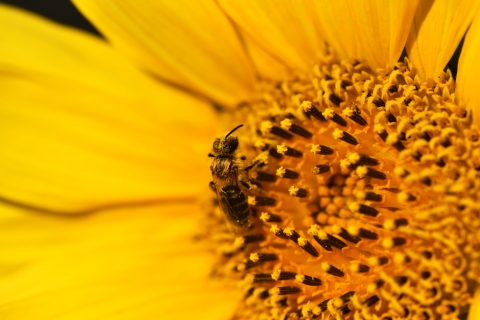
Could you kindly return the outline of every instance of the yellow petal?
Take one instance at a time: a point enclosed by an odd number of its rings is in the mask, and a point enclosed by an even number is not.
[[[364,59],[360,54],[359,43],[358,43],[356,26],[355,25],[350,17],[349,10],[350,2],[346,0],[331,1],[329,0],[320,0],[314,2],[314,12],[318,17],[318,21],[321,26],[321,29],[329,45],[332,47],[339,58]]]
[[[403,50],[411,25],[417,4],[419,0],[401,1],[367,0],[362,0],[358,1],[347,1],[350,17],[355,26],[355,33],[359,44],[360,56],[365,58],[371,68],[385,68],[387,65],[393,67],[398,60]]]
[[[325,52],[323,41],[320,37],[315,25],[310,3],[310,1],[300,2],[301,1],[275,0],[267,0],[263,1],[249,0],[239,1],[219,0],[219,4],[238,26],[242,32],[252,39],[257,45],[287,66],[293,68],[303,70],[310,70],[312,66]]]
[[[475,294],[469,310],[468,316],[468,320],[475,320],[480,319],[480,290],[478,287],[477,290]]]
[[[443,70],[447,64],[476,14],[480,4],[480,1],[460,0],[428,0],[424,1],[420,1],[417,9],[407,42],[406,47],[409,58],[423,78],[433,77]]]
[[[200,0],[194,3],[187,1],[143,1],[133,0],[111,1],[75,0],[75,4],[107,38],[112,45],[143,69],[156,76],[205,95],[223,105],[233,106],[250,95],[254,82],[254,72],[235,31],[230,22],[214,1]]]
[[[480,69],[479,59],[480,57],[480,15],[477,15],[468,32],[462,49],[458,67],[456,94],[457,99],[461,102],[465,102],[468,108],[472,109],[473,121],[480,126],[480,92],[478,88]]]
[[[2,145],[0,149],[0,198],[36,207],[63,212],[74,212],[114,204],[189,197],[202,190],[209,178],[206,156],[214,137],[215,116],[210,106],[186,94],[159,84],[130,66],[128,62],[100,40],[15,10],[8,9],[2,6],[0,10],[0,42],[2,46],[0,53],[0,134]]]
[[[12,207],[0,206],[0,232],[2,236],[0,243],[0,314],[3,319],[32,319],[39,320],[62,319],[113,319],[117,320],[132,319],[227,319],[234,310],[238,297],[209,277],[214,259],[201,244],[193,240],[199,225],[194,217],[199,215],[198,206],[186,203],[166,206],[143,207],[106,211],[84,216],[54,216],[22,211]]]

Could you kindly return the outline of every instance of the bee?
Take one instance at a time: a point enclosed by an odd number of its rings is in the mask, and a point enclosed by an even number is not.
[[[244,156],[237,158],[236,151],[239,145],[238,138],[233,133],[244,125],[243,124],[236,127],[222,137],[216,138],[213,144],[213,153],[209,153],[209,157],[213,158],[210,168],[212,173],[213,180],[210,185],[216,192],[220,207],[224,214],[230,228],[236,233],[241,233],[251,227],[251,219],[252,213],[249,207],[246,196],[239,187],[240,176],[239,177],[240,166],[246,159]],[[245,181],[240,181],[243,184],[249,185]]]

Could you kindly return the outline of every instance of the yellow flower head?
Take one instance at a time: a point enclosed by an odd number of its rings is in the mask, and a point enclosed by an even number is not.
[[[452,319],[478,316],[474,295],[480,275],[479,199],[480,185],[479,94],[476,89],[480,27],[477,2],[419,1],[224,1],[168,2],[75,0],[76,5],[104,34],[110,45],[2,6],[0,39],[7,49],[0,55],[2,132],[7,142],[1,152],[3,214],[1,228],[8,242],[2,246],[7,267],[0,275],[0,314],[10,318],[113,318],[136,319],[167,318],[310,319]],[[244,124],[235,134],[240,144],[231,163],[235,180],[217,181],[213,184],[220,207],[204,187],[210,179],[205,156],[217,133]],[[251,217],[234,234],[224,227],[225,209],[237,210],[239,206]],[[460,60],[457,81],[445,67],[469,26]],[[237,186],[235,202],[222,194],[224,186]]]

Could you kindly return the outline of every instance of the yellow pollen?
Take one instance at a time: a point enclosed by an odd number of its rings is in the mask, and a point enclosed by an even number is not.
[[[288,150],[286,146],[284,145],[286,144],[280,144],[282,145],[278,145],[277,148],[277,152],[281,154],[285,154],[287,151]]]
[[[294,196],[297,195],[297,194],[299,190],[299,188],[294,186],[291,186],[288,190],[290,194],[290,195]]]
[[[422,81],[408,60],[375,72],[361,61],[339,61],[329,54],[308,73],[294,71],[281,82],[262,80],[255,95],[232,113],[229,129],[242,122],[246,127],[233,133],[239,142],[233,160],[215,159],[214,165],[221,170],[232,164],[235,179],[222,181],[215,206],[203,220],[208,228],[202,238],[210,241],[212,250],[219,254],[213,275],[227,279],[243,296],[233,317],[237,319],[432,319],[456,319],[466,315],[480,276],[480,130],[472,124],[471,107],[456,102],[455,82],[449,70],[428,81]],[[248,217],[251,223],[247,228],[237,226]]]

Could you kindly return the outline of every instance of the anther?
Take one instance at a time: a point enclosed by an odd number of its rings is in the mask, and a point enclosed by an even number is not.
[[[335,104],[335,105],[340,106],[340,105],[342,102],[342,100],[338,96],[333,93],[329,93],[331,94],[328,96],[329,101],[330,101]]]
[[[333,133],[333,137],[338,140],[338,139],[346,142],[353,145],[357,145],[358,143],[358,141],[353,136],[346,132],[339,129],[335,129]]]
[[[268,152],[269,156],[270,156],[277,159],[281,159],[283,156],[283,155],[277,152],[276,148],[270,148]]]
[[[405,191],[401,192],[397,195],[397,197],[398,201],[402,203],[415,201],[416,199],[417,198],[413,195],[407,192],[403,192]]]
[[[383,225],[385,229],[389,230],[393,230],[397,229],[401,226],[405,226],[408,225],[408,220],[403,218],[399,218],[399,219],[390,220],[386,220]]]
[[[269,297],[270,295],[268,290],[266,288],[265,290],[259,293],[258,298],[262,299],[263,300]]]
[[[347,124],[347,122],[331,108],[327,108],[322,114],[325,118],[325,119],[330,120],[341,126],[346,126]]]
[[[310,286],[320,286],[322,285],[322,281],[320,279],[306,275],[301,274],[297,274],[295,278],[296,281],[304,284]]]
[[[372,207],[362,204],[354,202],[352,202],[351,204],[350,202],[349,209],[353,212],[357,212],[366,215],[370,216],[375,217],[379,214],[379,211],[376,209]]]
[[[350,291],[342,295],[338,298],[336,299],[335,304],[334,302],[335,307],[339,308],[342,305],[349,302],[352,297],[355,293],[355,291]]]
[[[307,197],[308,193],[306,189],[301,188],[293,186],[291,186],[288,190],[290,195],[293,196],[301,198],[303,198]]]
[[[387,121],[390,123],[394,123],[398,121],[397,120],[396,118],[392,113],[388,112],[386,114]]]
[[[277,152],[283,155],[293,157],[298,158],[302,157],[303,153],[299,151],[289,147],[284,144],[277,146]]]
[[[280,216],[273,214],[265,212],[262,212],[260,218],[260,220],[264,221],[265,223],[268,222],[281,222],[282,220],[282,218]]]
[[[291,272],[279,270],[278,270],[273,273],[274,274],[268,275],[270,276],[272,280],[278,281],[285,280],[290,280],[295,279],[296,275],[296,273],[295,272]]]
[[[281,121],[281,127],[285,130],[287,130],[297,135],[301,136],[305,138],[310,138],[312,137],[312,133],[311,133],[302,127],[299,126],[295,124],[289,119],[284,119],[286,120]]]
[[[331,230],[339,236],[348,241],[356,244],[361,241],[361,238],[357,236],[353,236],[350,234],[349,234],[347,230],[337,225],[333,225]]]
[[[269,121],[265,121],[261,123],[261,131],[264,135],[268,135],[268,133],[274,134],[275,135],[281,138],[288,139],[292,139],[293,135],[279,127],[275,126]]]
[[[287,239],[289,239],[289,235],[288,237],[284,232],[285,231],[276,225],[272,225],[270,229],[270,232],[274,234],[276,236],[280,238]]]
[[[361,116],[361,112],[357,106],[355,104],[351,103],[349,107],[348,107],[343,110],[342,115],[343,115],[349,118],[353,121],[362,126],[363,126],[367,125],[367,121]]]
[[[274,198],[264,197],[248,196],[248,203],[253,206],[273,206],[276,204],[276,200]]]
[[[270,290],[270,293],[274,295],[287,295],[300,293],[302,291],[300,288],[292,286],[288,286],[284,287],[277,287]]]
[[[318,257],[318,253],[317,251],[309,241],[299,235],[293,228],[288,227],[283,231],[285,235],[286,235],[294,242],[298,245],[306,252],[315,257]]]
[[[379,165],[379,161],[376,159],[372,157],[364,155],[358,155],[358,160],[355,162],[354,163],[359,166],[375,166]],[[349,158],[350,160],[350,157]]]
[[[332,148],[322,145],[317,145],[313,144],[310,151],[311,152],[315,154],[328,155],[333,154],[334,152]]]
[[[256,171],[251,174],[252,178],[259,181],[274,182],[277,180],[276,176],[274,175],[266,172],[260,171]]]
[[[326,262],[323,262],[321,265],[322,269],[327,273],[334,276],[339,277],[344,277],[344,272],[332,265]]]
[[[257,242],[261,242],[261,241],[265,240],[265,236],[262,234],[254,234],[252,235],[247,235],[239,237],[236,238],[235,243],[237,246],[241,246]]]
[[[380,299],[377,295],[373,295],[375,296],[372,296],[363,301],[362,304],[368,307],[370,307],[374,305],[381,300]]]
[[[431,181],[430,177],[426,176],[422,178],[421,177],[420,182],[421,182],[426,185],[429,186],[433,185],[432,184],[432,179]]]
[[[366,265],[362,264],[353,264],[350,266],[350,270],[354,273],[365,273],[370,271],[370,267]]]
[[[375,257],[370,257],[368,260],[369,264],[373,266],[380,266],[385,264],[389,261],[387,257],[377,257],[373,256]]]
[[[384,126],[380,124],[376,124],[374,128],[375,131],[384,142],[385,142],[388,137],[388,134]]]
[[[369,293],[373,293],[375,292],[385,284],[385,281],[381,279],[379,279],[375,281],[367,286],[367,292]]]
[[[315,175],[317,175],[325,173],[330,171],[330,166],[325,164],[319,164],[315,166],[311,169],[311,172]]]
[[[410,174],[409,171],[402,167],[395,167],[394,170],[394,174],[399,177],[404,178]]]
[[[378,239],[378,235],[375,233],[371,231],[361,228],[360,227],[358,234],[359,237],[371,240],[375,240]]]
[[[382,200],[382,196],[373,192],[366,192],[365,195],[364,200],[370,201],[381,202]]]
[[[304,110],[305,114],[310,115],[319,120],[324,122],[327,121],[323,116],[321,112],[315,106],[314,107],[310,101],[303,101],[301,105],[302,109]]]
[[[274,261],[278,260],[278,256],[275,254],[257,253],[251,253],[249,259],[254,262],[256,263],[259,262]]]
[[[357,175],[361,178],[363,178],[366,176],[377,179],[384,180],[386,179],[386,174],[377,170],[371,168],[366,166],[359,166],[356,170]]]
[[[408,278],[404,276],[397,276],[399,277],[394,277],[394,281],[400,286],[404,285],[408,280]]]
[[[385,141],[387,145],[390,145],[394,147],[399,151],[401,151],[405,149],[405,147],[398,137],[398,134],[394,133],[390,133]]]
[[[322,230],[321,230],[317,232],[317,236],[314,236],[315,240],[323,247],[328,251],[333,251],[330,247],[334,247],[341,250],[342,249],[346,247],[348,245],[341,240],[329,234]]]
[[[250,274],[246,275],[245,280],[251,283],[265,282],[269,282],[274,281],[271,276],[270,274],[258,273],[260,274]]]
[[[328,300],[325,300],[318,304],[319,309],[320,307],[321,312],[323,312],[327,311],[328,307],[328,304],[331,299],[326,299]]]
[[[299,173],[291,170],[289,169],[285,169],[283,166],[276,170],[276,175],[279,177],[287,179],[296,179],[299,177]]]
[[[258,264],[250,260],[247,260],[243,262],[236,266],[236,271],[242,272],[244,271],[252,268],[258,266]]]
[[[375,99],[371,102],[377,106],[377,107],[382,108],[380,107],[385,107],[385,103],[381,98],[377,98]]]
[[[382,243],[383,248],[388,250],[389,249],[400,246],[406,244],[406,240],[405,238],[397,237],[392,237],[394,238],[388,237],[383,240]]]

